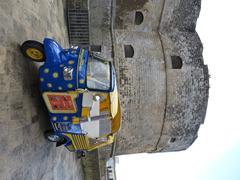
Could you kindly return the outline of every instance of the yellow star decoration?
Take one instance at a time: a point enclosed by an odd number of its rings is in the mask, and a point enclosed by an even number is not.
[[[53,73],[53,78],[58,78],[59,76],[60,75],[56,72]]]
[[[68,88],[72,88],[74,86],[70,83],[66,86],[68,86]]]
[[[47,85],[50,89],[52,86],[52,84],[51,83],[47,83]]]
[[[44,71],[45,74],[49,73],[49,69],[47,68],[45,68]]]
[[[73,60],[69,60],[68,63],[70,65],[74,64],[74,61]]]

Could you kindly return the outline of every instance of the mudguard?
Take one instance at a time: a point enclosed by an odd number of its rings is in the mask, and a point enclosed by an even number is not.
[[[44,46],[45,55],[46,57],[46,62],[44,63],[54,65],[58,65],[62,63],[66,60],[63,49],[57,42],[52,39],[46,38],[45,38],[43,42]]]

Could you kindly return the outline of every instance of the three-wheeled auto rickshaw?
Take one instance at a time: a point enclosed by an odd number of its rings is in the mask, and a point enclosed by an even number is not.
[[[121,114],[119,97],[117,89],[115,71],[112,62],[108,61],[97,54],[93,53],[86,49],[76,47],[68,49],[64,49],[55,41],[46,37],[42,43],[31,40],[25,41],[21,46],[21,50],[25,57],[38,62],[44,62],[39,69],[40,91],[49,112],[50,122],[52,129],[45,132],[45,136],[49,141],[56,142],[58,146],[63,144],[70,151],[80,153],[93,150],[111,143],[114,141],[114,137],[120,127],[121,121]]]

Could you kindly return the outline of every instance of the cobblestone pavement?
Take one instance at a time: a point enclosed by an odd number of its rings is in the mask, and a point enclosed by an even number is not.
[[[65,5],[65,1],[59,0],[0,0],[0,180],[14,179],[18,180],[51,179],[62,180],[71,179],[82,180],[82,171],[80,162],[73,153],[68,152],[64,147],[60,147],[56,148],[55,145],[46,141],[43,136],[43,132],[48,128],[48,115],[38,90],[38,84],[37,71],[39,64],[27,61],[20,52],[19,45],[24,41],[30,39],[41,41],[47,36],[55,39],[67,48],[68,46],[66,19],[64,15]]]

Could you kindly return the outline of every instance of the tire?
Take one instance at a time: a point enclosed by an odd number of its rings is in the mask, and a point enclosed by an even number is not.
[[[27,40],[29,41],[25,41],[21,46],[21,50],[24,56],[28,58],[33,61],[38,62],[44,62],[45,60],[45,58],[44,47],[42,43],[32,40]]]
[[[86,156],[86,153],[83,151],[79,152],[77,152],[77,157],[78,159],[82,158]]]
[[[45,137],[48,141],[53,142],[62,143],[62,144],[66,141],[65,138],[62,137],[56,134],[55,133],[53,130],[47,130],[49,131],[45,131],[44,134]]]

